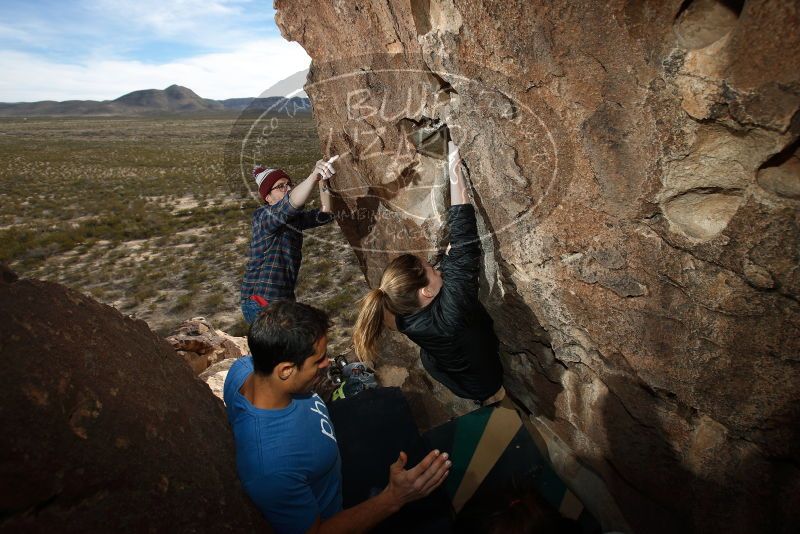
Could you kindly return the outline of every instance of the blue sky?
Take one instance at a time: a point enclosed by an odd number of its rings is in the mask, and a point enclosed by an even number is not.
[[[166,87],[174,83],[188,87],[203,97],[219,99],[259,95],[276,82],[308,67],[310,60],[300,45],[284,40],[275,24],[272,0],[115,0],[39,1],[1,0],[0,9],[0,102],[82,99],[112,99],[134,90]]]

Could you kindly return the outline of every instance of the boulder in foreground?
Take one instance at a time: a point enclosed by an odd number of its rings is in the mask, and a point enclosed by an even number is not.
[[[253,532],[269,528],[241,489],[236,475],[233,439],[225,417],[223,406],[166,342],[148,329],[146,323],[126,318],[113,309],[57,284],[20,279],[4,273],[0,286],[0,345],[5,366],[0,381],[3,398],[0,409],[3,431],[0,440],[0,508],[4,509],[0,532]]]

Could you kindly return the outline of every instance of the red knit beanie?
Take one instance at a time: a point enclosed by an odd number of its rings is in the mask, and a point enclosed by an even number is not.
[[[255,180],[262,200],[266,201],[266,197],[279,179],[284,178],[291,180],[289,176],[281,169],[271,169],[261,166],[256,166],[253,170],[253,176]]]

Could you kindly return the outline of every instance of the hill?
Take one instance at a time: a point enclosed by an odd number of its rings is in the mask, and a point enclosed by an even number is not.
[[[235,111],[241,112],[247,110],[262,112],[273,108],[283,110],[286,105],[295,113],[309,113],[310,107],[308,99],[297,97],[287,99],[280,97],[254,98],[235,98],[223,100],[217,100],[202,98],[190,89],[177,85],[171,85],[164,90],[150,89],[134,91],[113,100],[100,101],[86,100],[24,102],[20,103],[0,103],[0,117],[65,116],[138,116],[143,115],[197,113]]]
[[[220,110],[224,109],[223,105],[217,101],[202,98],[188,88],[176,85],[172,85],[163,90],[151,89],[131,92],[112,101],[113,106],[127,110],[136,110],[166,112],[199,111]]]

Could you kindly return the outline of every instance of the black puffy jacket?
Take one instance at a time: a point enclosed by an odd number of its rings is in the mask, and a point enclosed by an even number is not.
[[[421,347],[421,358],[424,367],[431,375],[460,397],[482,401],[495,394],[502,384],[503,371],[499,356],[499,342],[494,332],[492,319],[478,299],[481,250],[474,208],[471,204],[450,206],[448,216],[451,249],[442,261],[440,268],[443,276],[443,285],[439,293],[428,306],[413,314],[397,317],[397,329]]]

